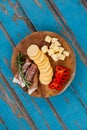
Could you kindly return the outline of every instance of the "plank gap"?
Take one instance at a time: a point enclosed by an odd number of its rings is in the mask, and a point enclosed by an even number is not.
[[[6,124],[0,115],[0,122],[5,126],[6,130],[9,130]]]
[[[71,85],[70,87],[75,96],[77,96],[77,97],[81,104],[84,108],[87,114],[87,107],[83,100],[81,98],[78,92],[74,87],[74,86]]]
[[[35,27],[34,26],[30,20],[27,16],[24,9],[22,7],[19,1],[20,0],[17,0],[16,4],[14,5],[11,0],[8,0],[9,5],[14,9],[14,11],[19,19],[25,20],[24,21],[28,27],[31,31],[32,32],[36,31]],[[23,16],[19,14],[21,13],[18,12],[18,7],[20,9],[23,15]]]
[[[87,10],[87,0],[81,0],[81,2],[84,6]]]
[[[1,21],[0,22],[0,27],[5,34],[8,39],[9,40],[12,47],[14,50],[15,44],[9,35],[7,31]]]
[[[49,130],[51,129],[49,125],[44,116],[42,113],[42,112],[32,97],[31,98],[31,99],[37,110],[39,112],[43,119],[48,129]]]
[[[52,110],[58,121],[58,123],[59,121],[64,130],[68,130],[68,129],[63,121],[60,116],[57,112],[56,110],[48,98],[46,98],[47,103],[49,104]]]
[[[30,126],[33,130],[37,130],[37,128],[35,124],[27,111],[19,98],[14,90],[10,85],[2,72],[0,70],[0,76],[3,80],[9,90],[11,94],[15,100],[23,115],[26,120]]]

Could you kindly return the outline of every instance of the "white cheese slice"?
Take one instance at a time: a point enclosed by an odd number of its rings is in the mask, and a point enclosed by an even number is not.
[[[59,51],[59,47],[58,46],[54,46],[53,51],[54,49],[54,53],[60,52]]]
[[[59,60],[59,58],[57,54],[53,54],[52,56],[51,54],[51,57],[55,62]]]
[[[57,38],[52,38],[52,41],[50,42],[54,43],[59,39]]]
[[[45,41],[49,43],[51,42],[52,38],[51,37],[47,35],[45,38]]]
[[[49,46],[45,45],[41,47],[41,51],[44,53],[48,52],[48,47]]]
[[[48,52],[49,57],[50,56],[54,54],[54,50],[53,49],[49,49]]]
[[[60,47],[61,45],[62,44],[58,41],[57,41],[53,44],[56,46]]]
[[[63,54],[68,57],[70,54],[71,53],[67,51],[63,51]]]
[[[64,61],[65,60],[65,56],[62,54],[61,53],[59,59]]]
[[[56,46],[52,43],[51,45],[50,45],[51,50],[52,49]]]
[[[61,54],[64,50],[64,48],[63,47],[59,47],[59,51]]]

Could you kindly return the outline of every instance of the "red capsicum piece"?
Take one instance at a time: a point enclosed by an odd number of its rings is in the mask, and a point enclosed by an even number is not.
[[[56,68],[55,77],[60,81],[58,82],[65,83],[67,81],[70,75],[69,69],[61,66],[57,66]]]
[[[68,79],[70,75],[69,69],[62,66],[57,66],[56,69],[54,76],[54,78],[52,82],[50,83],[49,88],[52,88],[58,90],[62,90],[63,86],[63,85]]]

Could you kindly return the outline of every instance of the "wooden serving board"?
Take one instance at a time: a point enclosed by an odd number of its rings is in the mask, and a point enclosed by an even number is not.
[[[12,60],[11,64],[13,73],[15,74],[17,71],[16,63],[16,59],[19,51],[20,52],[23,54],[26,54],[27,56],[27,51],[26,51],[28,47],[32,44],[35,44],[39,46],[40,49],[43,45],[48,45],[49,47],[50,43],[45,42],[44,40],[47,35],[51,36],[52,37],[58,38],[60,42],[65,49],[65,50],[70,52],[70,56],[65,58],[65,60],[63,61],[60,60],[56,62],[52,60],[52,58],[47,55],[49,54],[45,54],[49,57],[50,62],[54,72],[55,72],[55,68],[58,64],[59,65],[69,68],[70,72],[70,77],[68,81],[63,85],[63,89],[60,91],[58,91],[54,89],[50,89],[49,86],[50,85],[44,85],[39,82],[38,87],[38,89],[30,95],[32,96],[39,97],[48,97],[60,94],[61,93],[67,88],[73,79],[75,73],[76,65],[76,61],[75,56],[73,50],[69,44],[59,35],[53,32],[48,32],[46,31],[42,32],[35,32],[29,35],[25,38],[15,47],[14,52],[12,56]]]

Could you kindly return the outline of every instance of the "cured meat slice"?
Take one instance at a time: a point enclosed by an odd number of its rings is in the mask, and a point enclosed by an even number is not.
[[[26,73],[26,77],[27,81],[32,82],[32,81],[37,70],[37,66],[34,64],[32,64],[28,69]]]
[[[22,71],[24,74],[32,63],[30,59],[28,58],[26,58],[26,60],[22,68]]]

